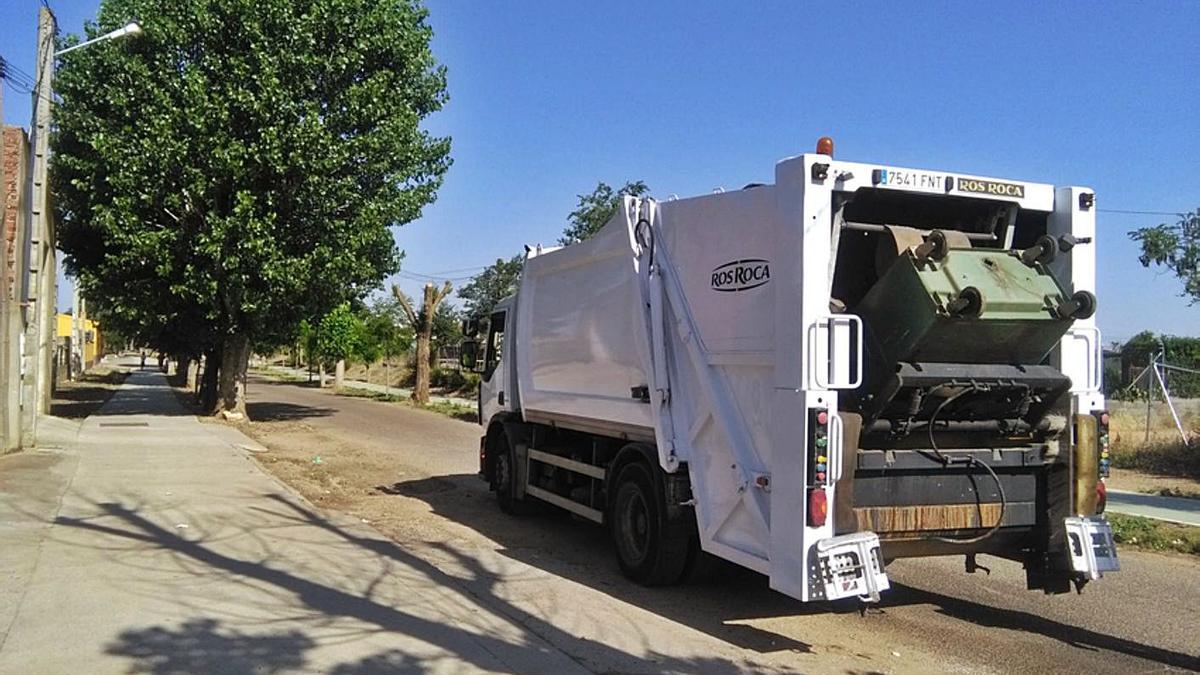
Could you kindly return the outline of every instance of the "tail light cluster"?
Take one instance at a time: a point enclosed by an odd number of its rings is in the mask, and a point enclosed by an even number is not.
[[[1110,416],[1107,411],[1096,412],[1097,424],[1097,432],[1099,451],[1099,477],[1104,478],[1109,477],[1110,473],[1111,458],[1110,453],[1110,435],[1109,430]]]
[[[829,466],[828,456],[829,452],[829,414],[827,410],[815,409],[809,411],[808,438],[808,473],[809,485],[808,524],[812,527],[820,527],[825,525],[828,513],[828,502],[825,488],[828,484]]]

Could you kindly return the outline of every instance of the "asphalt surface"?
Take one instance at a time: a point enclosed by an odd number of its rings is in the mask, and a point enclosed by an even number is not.
[[[313,388],[256,380],[250,385],[251,417],[301,422],[310,439],[329,439],[370,452],[386,452],[399,473],[430,477],[398,485],[395,492],[429,506],[404,516],[404,527],[423,527],[421,538],[466,541],[460,551],[499,555],[539,571],[536,599],[523,606],[544,633],[587,624],[593,646],[619,643],[631,625],[643,630],[640,639],[656,647],[689,637],[715,654],[734,654],[750,669],[859,672],[865,659],[874,665],[866,670],[929,672],[1111,673],[1200,670],[1200,562],[1191,557],[1120,550],[1122,570],[1087,586],[1080,595],[1047,596],[1026,590],[1020,565],[980,555],[990,573],[965,574],[961,557],[897,561],[888,568],[893,587],[881,604],[862,615],[854,607],[801,604],[769,590],[762,576],[728,567],[707,585],[664,589],[642,589],[620,577],[604,530],[555,514],[521,519],[500,515],[485,485],[476,478],[479,427],[392,404],[340,397]],[[543,635],[560,649],[576,649]],[[625,627],[606,630],[615,621]]]
[[[1200,500],[1196,499],[1167,497],[1163,496],[1109,490],[1107,494],[1107,510],[1119,513],[1144,517],[1187,525],[1200,526]]]

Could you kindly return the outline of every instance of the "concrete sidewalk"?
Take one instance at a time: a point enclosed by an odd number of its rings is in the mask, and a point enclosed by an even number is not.
[[[53,449],[0,458],[0,673],[334,672],[344,675],[372,672],[580,672],[580,664],[527,629],[499,598],[470,588],[356,520],[319,511],[266,475],[248,456],[255,443],[231,427],[201,422],[179,404],[160,373],[136,370],[110,401]]]

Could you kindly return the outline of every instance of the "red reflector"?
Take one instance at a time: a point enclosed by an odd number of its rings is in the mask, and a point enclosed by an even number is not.
[[[821,411],[817,413],[816,419],[818,424],[822,425],[826,425],[828,422],[828,415],[826,411]]]
[[[1096,513],[1101,514],[1105,511],[1107,498],[1106,493],[1106,487],[1104,481],[1099,481],[1097,484],[1097,502]]]
[[[809,506],[809,524],[813,527],[819,527],[824,526],[827,518],[827,497],[824,488],[815,488],[810,491]]]

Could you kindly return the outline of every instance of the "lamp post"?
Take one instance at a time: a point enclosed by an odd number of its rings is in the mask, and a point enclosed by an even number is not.
[[[132,21],[124,26],[103,35],[80,43],[54,53],[55,57],[60,56],[69,52],[101,42],[141,33],[142,29],[138,22]]]
[[[43,5],[39,14],[38,51],[33,98],[34,106],[30,144],[32,148],[31,182],[29,186],[29,252],[26,269],[28,294],[25,305],[25,334],[21,381],[21,446],[30,448],[36,444],[36,428],[38,415],[49,411],[52,389],[55,321],[56,278],[55,231],[49,214],[50,204],[47,191],[48,145],[52,111],[52,84],[55,57],[79,48],[141,32],[140,24],[132,22],[123,27],[56,53],[53,48],[56,31],[56,20],[49,8]]]

